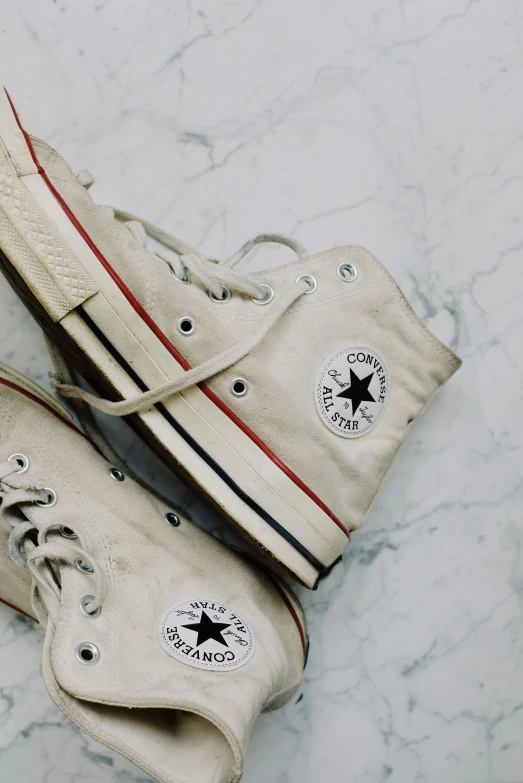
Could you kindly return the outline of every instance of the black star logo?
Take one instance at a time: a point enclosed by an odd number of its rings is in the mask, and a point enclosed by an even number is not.
[[[350,386],[338,394],[336,396],[352,400],[352,415],[355,416],[360,404],[365,401],[374,402],[376,401],[367,389],[374,374],[372,373],[363,379],[359,379],[352,369],[350,369]]]
[[[207,615],[205,611],[202,611],[200,622],[182,626],[198,633],[197,647],[210,639],[211,639],[225,646],[228,646],[226,642],[221,635],[222,631],[229,627],[231,624],[220,623],[216,623]]]

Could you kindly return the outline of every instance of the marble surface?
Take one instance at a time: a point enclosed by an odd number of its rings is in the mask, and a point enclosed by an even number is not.
[[[516,0],[353,0],[221,0],[152,0],[142,4],[111,0],[89,3],[28,0],[5,5],[0,32],[0,74],[34,128],[78,168],[88,167],[97,175],[96,198],[144,214],[214,255],[231,251],[245,238],[264,229],[293,233],[313,251],[344,243],[364,244],[388,266],[425,322],[463,356],[464,365],[412,429],[363,530],[355,535],[344,562],[316,594],[301,592],[310,623],[312,649],[301,700],[257,722],[247,760],[244,783],[493,783],[523,782],[523,437],[522,364],[523,330],[523,101],[523,6]],[[50,705],[39,674],[40,632],[4,606],[0,610],[0,779],[12,783],[145,783],[149,779],[134,766],[83,735]],[[0,357],[44,384],[50,365],[40,332],[5,283],[0,279]],[[121,426],[113,433],[131,461],[179,502],[186,502],[193,518],[212,527],[216,523],[201,502],[189,497]],[[254,264],[271,264],[270,256],[257,255]]]

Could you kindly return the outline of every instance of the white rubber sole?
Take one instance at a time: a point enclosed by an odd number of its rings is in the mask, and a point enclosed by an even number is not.
[[[92,247],[55,196],[40,171],[4,90],[0,95],[0,251],[22,279],[45,314],[63,329],[122,398],[137,395],[137,378],[150,389],[185,372],[171,352],[138,313]],[[341,556],[348,537],[335,521],[197,386],[165,400],[162,413],[157,407],[137,415],[151,436],[161,447],[250,538],[308,587],[313,588]]]

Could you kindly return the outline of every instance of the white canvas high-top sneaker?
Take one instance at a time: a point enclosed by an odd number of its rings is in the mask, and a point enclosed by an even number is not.
[[[307,643],[304,617],[298,601],[285,586],[208,536],[105,460],[72,423],[67,413],[46,393],[13,371],[0,365],[0,599],[37,618],[45,629],[43,674],[50,697],[66,715],[89,734],[127,757],[163,783],[230,783],[239,779],[251,727],[260,711],[274,709],[289,700],[301,682]]]
[[[368,251],[358,247],[340,247],[309,257],[298,242],[270,234],[254,239],[221,264],[203,257],[177,239],[125,213],[117,213],[96,205],[87,191],[93,181],[85,171],[76,178],[64,160],[44,142],[26,132],[6,92],[0,92],[0,264],[7,277],[66,356],[105,400],[71,387],[61,387],[61,394],[80,396],[107,413],[124,416],[170,465],[192,479],[244,532],[303,583],[313,588],[341,557],[350,532],[361,525],[409,425],[461,362],[425,328],[385,269]],[[234,267],[257,241],[283,241],[295,250],[300,260],[267,272],[245,275]],[[145,230],[176,252],[158,255],[145,248]]]

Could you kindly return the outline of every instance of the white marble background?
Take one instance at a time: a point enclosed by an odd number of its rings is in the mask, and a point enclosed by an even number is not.
[[[97,175],[96,197],[153,218],[214,255],[231,250],[246,237],[265,228],[292,233],[314,250],[351,242],[367,246],[390,268],[420,316],[462,355],[465,364],[412,429],[364,529],[356,535],[343,564],[316,594],[302,593],[311,626],[312,648],[302,700],[258,721],[247,762],[244,783],[521,783],[523,779],[523,522],[522,517],[523,415],[522,387],[523,321],[523,5],[517,0],[170,0],[0,1],[0,76],[34,127],[78,168],[88,167]],[[149,779],[133,766],[82,735],[49,703],[39,675],[40,632],[4,606],[0,611],[0,779],[8,783],[144,783]],[[0,279],[0,357],[43,383],[50,365],[39,331],[5,283]],[[136,464],[145,454],[132,437],[118,430],[120,443]],[[166,471],[147,457],[147,474],[165,487]],[[213,524],[201,502],[190,501],[191,515]],[[183,499],[184,488],[171,482],[170,494]]]

